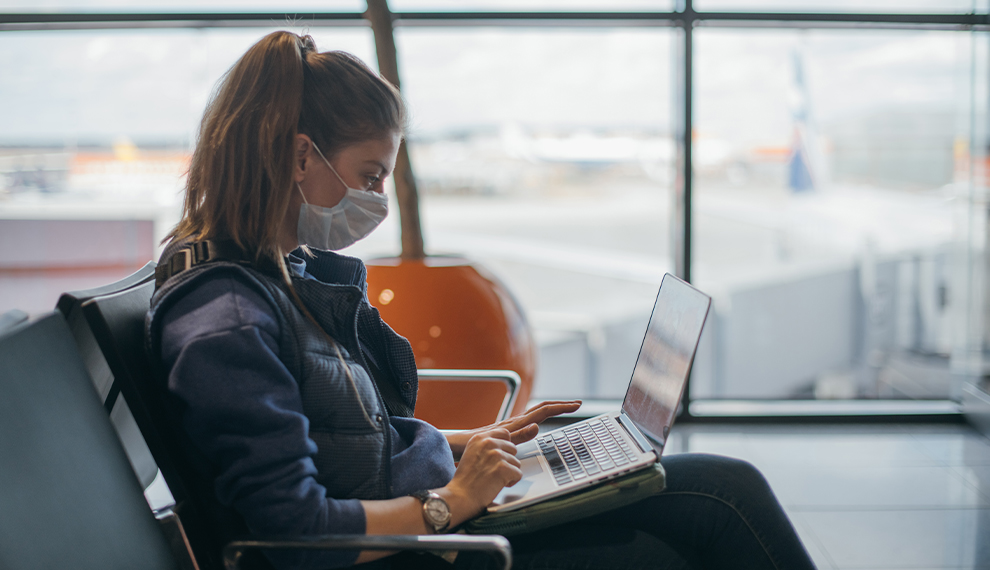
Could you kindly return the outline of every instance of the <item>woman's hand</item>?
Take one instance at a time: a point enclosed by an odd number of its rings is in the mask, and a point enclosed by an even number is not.
[[[506,420],[489,427],[451,434],[448,439],[459,463],[453,479],[445,487],[434,490],[447,502],[451,512],[450,528],[455,528],[482,512],[504,487],[516,484],[522,478],[521,463],[516,457],[516,445],[536,437],[539,422],[554,416],[575,411],[580,407],[580,401],[552,401],[539,404],[517,417]],[[362,501],[366,517],[366,533],[370,535],[381,534],[424,534],[432,531],[424,524],[421,502],[411,497],[402,497],[397,499],[374,501]],[[357,562],[363,562],[382,557],[382,553],[363,552]]]
[[[455,460],[460,461],[469,440],[475,435],[496,429],[503,429],[509,432],[509,441],[516,445],[533,439],[539,432],[538,426],[542,421],[555,416],[576,411],[581,405],[581,400],[571,401],[548,401],[540,403],[518,416],[507,419],[490,426],[457,432],[447,435],[447,441],[451,448]]]
[[[481,512],[487,505],[491,503],[503,487],[514,485],[522,478],[521,463],[516,457],[516,445],[510,440],[511,434],[509,430],[499,427],[491,427],[486,431],[476,430],[473,436],[468,440],[454,476],[450,483],[437,491],[447,502],[451,511],[451,527],[457,526]]]
[[[451,515],[449,526],[453,529],[481,512],[497,495],[504,486],[515,484],[522,476],[520,461],[515,457],[516,447],[510,440],[510,432],[503,428],[494,428],[474,434],[466,444],[463,455],[452,480],[446,486],[433,490],[447,502]],[[418,499],[408,496],[387,500],[362,500],[366,521],[366,535],[390,534],[429,534],[434,531],[425,524],[422,505]],[[385,556],[382,552],[364,551],[358,559],[359,564]]]

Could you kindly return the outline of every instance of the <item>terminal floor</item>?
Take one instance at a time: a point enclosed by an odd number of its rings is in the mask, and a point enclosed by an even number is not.
[[[990,440],[965,425],[741,425],[683,424],[675,426],[665,454],[690,451],[723,454],[747,460],[764,472],[819,569],[990,569]]]

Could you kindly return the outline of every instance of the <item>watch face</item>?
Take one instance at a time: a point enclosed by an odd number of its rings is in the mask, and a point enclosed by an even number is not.
[[[443,500],[435,499],[430,499],[425,504],[425,509],[431,519],[439,524],[443,524],[447,522],[450,516],[448,505]]]

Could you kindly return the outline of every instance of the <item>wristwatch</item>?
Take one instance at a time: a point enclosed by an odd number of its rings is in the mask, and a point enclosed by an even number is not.
[[[428,527],[432,529],[435,534],[443,533],[448,529],[451,518],[450,508],[446,501],[436,493],[428,490],[422,490],[413,493],[410,495],[421,501],[423,506],[423,515]]]

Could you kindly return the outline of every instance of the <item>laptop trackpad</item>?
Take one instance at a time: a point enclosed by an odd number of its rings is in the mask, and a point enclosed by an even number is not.
[[[520,500],[524,498],[534,485],[534,478],[540,476],[544,470],[536,454],[521,459],[521,466],[523,477],[520,481],[513,486],[504,488],[495,499],[493,503],[499,505]]]
[[[539,474],[544,471],[542,465],[537,456],[534,455],[521,459],[521,467],[523,480],[515,486],[521,485],[526,482],[528,478]]]

